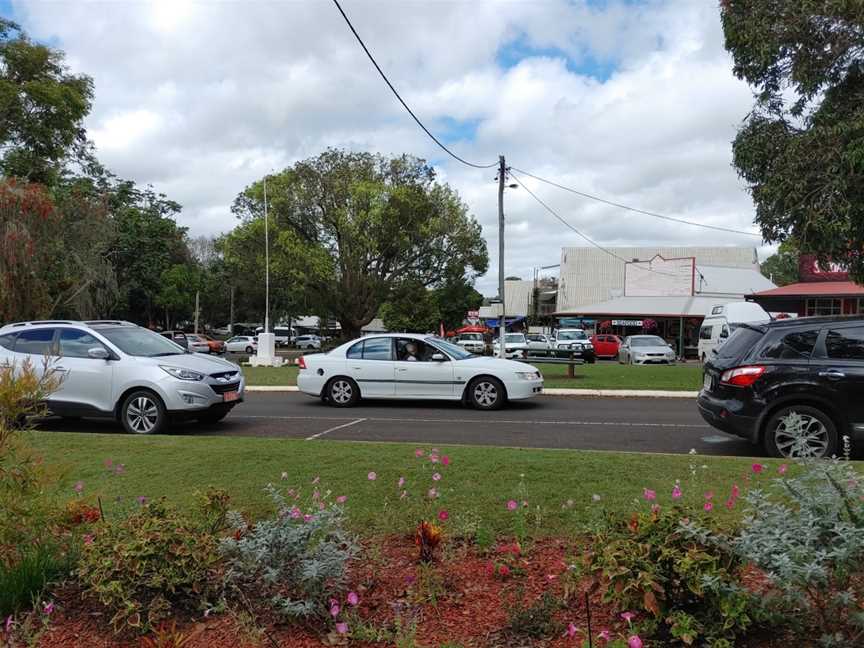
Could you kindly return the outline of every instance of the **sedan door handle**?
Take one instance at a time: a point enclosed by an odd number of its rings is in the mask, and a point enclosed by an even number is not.
[[[837,380],[845,378],[845,373],[839,370],[835,369],[830,369],[828,370],[821,371],[817,374],[821,377],[824,377],[833,380]]]
[[[396,370],[400,372],[406,372],[409,370],[406,368],[397,368]]]

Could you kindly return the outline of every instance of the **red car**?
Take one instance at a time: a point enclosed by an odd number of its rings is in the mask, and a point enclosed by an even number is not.
[[[591,341],[594,347],[595,353],[597,357],[606,357],[617,358],[620,344],[621,344],[621,338],[615,335],[605,334],[600,334],[591,336]]]

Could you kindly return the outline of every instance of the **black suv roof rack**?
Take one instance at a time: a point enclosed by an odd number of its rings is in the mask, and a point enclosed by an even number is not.
[[[83,323],[90,326],[106,325],[123,326],[136,326],[134,323],[122,320],[90,320]]]

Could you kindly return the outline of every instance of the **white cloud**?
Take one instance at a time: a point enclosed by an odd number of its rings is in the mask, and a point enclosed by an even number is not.
[[[731,166],[731,139],[752,102],[749,89],[732,75],[715,4],[683,0],[652,0],[639,4],[613,0],[600,6],[583,2],[463,2],[343,0],[343,6],[392,80],[429,126],[443,130],[448,120],[476,124],[476,137],[452,144],[459,155],[487,164],[504,152],[511,164],[587,192],[673,216],[741,229],[752,229],[753,206]],[[181,220],[195,234],[224,232],[236,224],[229,207],[237,193],[258,176],[333,146],[419,155],[435,162],[442,176],[459,190],[484,228],[493,264],[479,287],[492,294],[497,278],[497,198],[494,171],[467,169],[449,159],[422,134],[384,86],[330,2],[40,2],[14,1],[16,17],[34,37],[51,41],[67,52],[69,65],[94,77],[97,97],[87,124],[103,161],[119,175],[153,185],[185,206]],[[528,180],[527,185],[580,230],[604,244],[759,244],[754,239],[680,226],[592,202]],[[533,276],[532,267],[557,263],[561,246],[584,243],[550,216],[521,189],[507,190],[507,275]],[[498,56],[506,45],[523,55],[514,67],[501,67]]]

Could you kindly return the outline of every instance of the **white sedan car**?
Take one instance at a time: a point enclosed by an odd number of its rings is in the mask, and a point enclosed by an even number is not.
[[[525,335],[521,333],[505,333],[505,358],[527,358],[529,351],[529,345]],[[497,357],[500,349],[500,336],[493,342],[493,355]]]
[[[533,366],[512,361],[472,355],[459,346],[425,335],[389,334],[369,336],[346,343],[327,353],[301,357],[298,363],[299,370],[297,384],[300,391],[323,399],[335,407],[350,407],[362,399],[412,399],[461,400],[485,411],[501,408],[509,400],[528,399],[543,392],[542,374]]]

